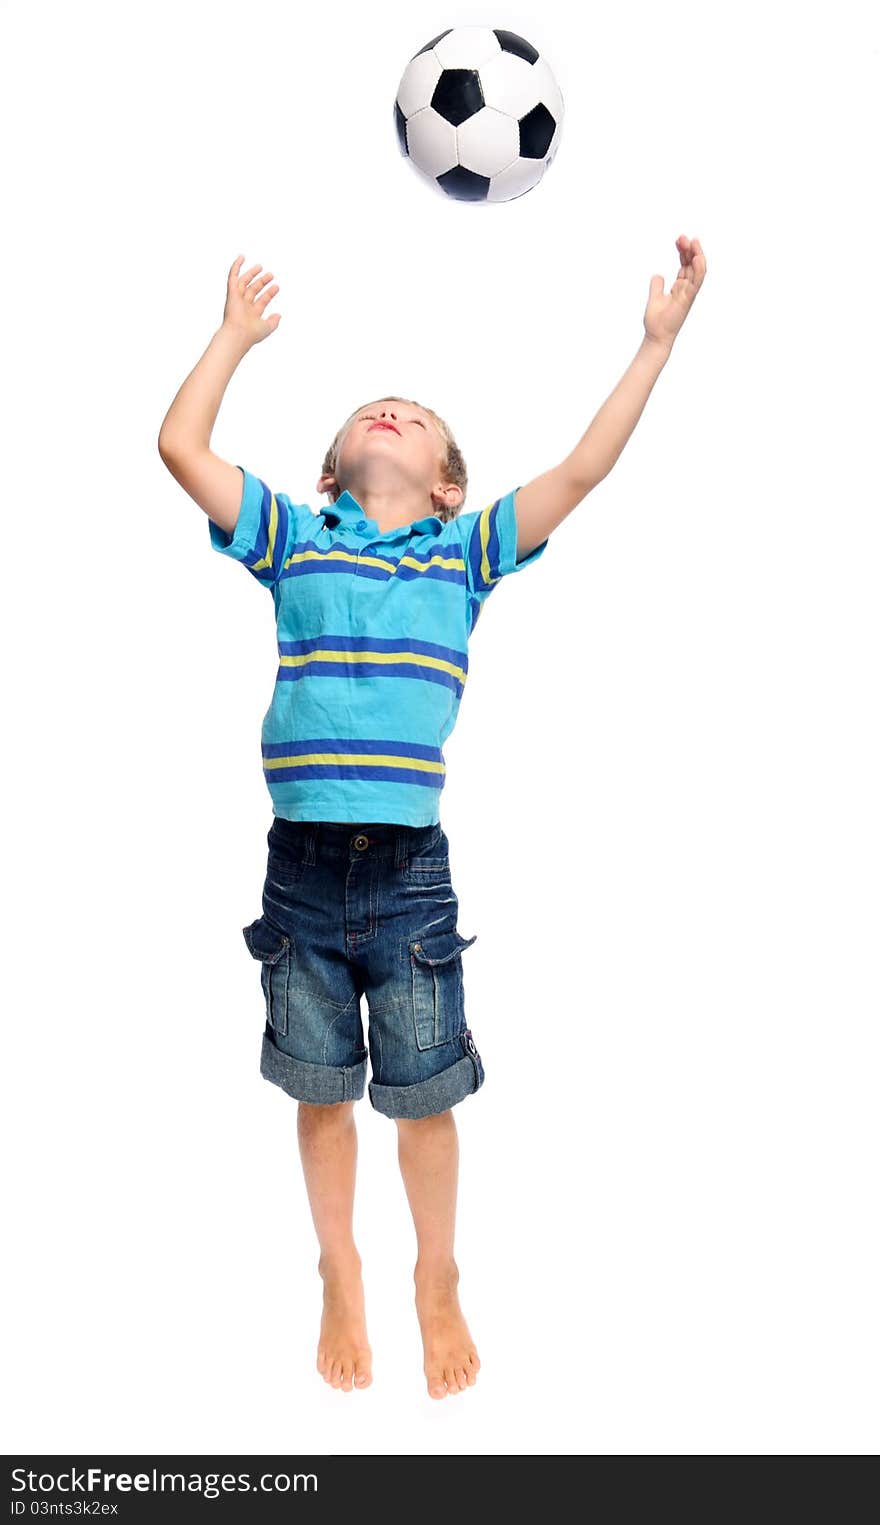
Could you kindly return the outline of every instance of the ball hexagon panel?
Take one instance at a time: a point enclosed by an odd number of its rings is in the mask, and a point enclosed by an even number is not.
[[[494,31],[488,28],[463,26],[453,28],[432,46],[443,69],[453,70],[458,68],[477,69],[500,51],[501,45]]]
[[[538,184],[543,175],[545,166],[542,161],[518,157],[509,167],[492,177],[487,199],[490,203],[514,199],[532,189]]]
[[[520,133],[516,119],[502,112],[485,107],[458,127],[457,134],[459,163],[464,167],[480,175],[491,177],[511,164],[520,152]]]
[[[429,106],[418,112],[407,120],[406,132],[410,156],[425,173],[437,178],[456,167],[458,163],[456,128]]]
[[[418,111],[431,104],[432,97],[442,73],[442,68],[433,52],[423,52],[412,60],[407,67],[401,80],[397,95],[397,104],[406,119]]]
[[[562,94],[552,72],[544,59],[540,57],[533,68],[533,76],[536,86],[536,94],[535,99],[543,101],[557,122],[561,122],[564,115],[564,104]]]
[[[534,67],[517,56],[503,50],[479,70],[483,98],[486,105],[519,118],[527,113],[542,99],[541,86],[544,80],[536,77]]]

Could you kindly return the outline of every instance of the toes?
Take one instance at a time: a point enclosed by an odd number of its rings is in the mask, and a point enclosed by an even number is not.
[[[459,1384],[455,1369],[451,1366],[444,1369],[444,1377],[447,1383],[449,1392],[455,1395],[459,1390]]]
[[[362,1388],[367,1386],[372,1382],[371,1357],[369,1350],[364,1357],[334,1358],[322,1347],[318,1352],[316,1364],[318,1370],[328,1384],[334,1388],[350,1391],[355,1387]]]
[[[466,1371],[460,1367],[456,1367],[455,1371],[455,1375],[457,1379],[460,1391],[464,1390],[468,1384],[468,1379]]]
[[[369,1364],[357,1359],[355,1363],[355,1368],[354,1385],[360,1388],[369,1385],[372,1379],[372,1373]]]
[[[430,1397],[437,1399],[444,1398],[447,1392],[447,1386],[443,1374],[439,1372],[427,1373],[428,1393]]]

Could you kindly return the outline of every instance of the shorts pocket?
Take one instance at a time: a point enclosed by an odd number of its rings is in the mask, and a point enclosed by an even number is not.
[[[302,878],[305,866],[304,860],[291,857],[273,847],[268,852],[266,876],[266,882],[283,890],[297,885]]]
[[[425,889],[445,886],[450,883],[450,863],[448,858],[411,858],[403,872],[404,879]]]
[[[447,885],[450,881],[450,865],[448,840],[443,830],[438,828],[436,835],[419,842],[420,850],[409,856],[402,871],[404,879],[426,888]]]
[[[291,957],[290,937],[263,916],[242,929],[246,944],[253,957],[262,963],[261,978],[265,1001],[268,1024],[279,1034],[286,1035],[288,1031],[288,998]]]
[[[476,935],[465,939],[455,928],[443,931],[427,932],[409,942],[412,982],[412,999],[416,1043],[420,1050],[432,1048],[457,1038],[466,1029],[461,952],[476,940]]]

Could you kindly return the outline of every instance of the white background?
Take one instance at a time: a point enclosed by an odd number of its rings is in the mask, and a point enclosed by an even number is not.
[[[645,3],[462,5],[311,6],[156,3],[133,8],[85,3],[2,7],[5,275],[3,322],[6,978],[3,1104],[9,1235],[4,1262],[7,1453],[839,1453],[877,1450],[878,1297],[878,492],[877,12],[868,6],[749,3],[680,13]],[[414,1242],[390,1121],[361,1104],[356,1238],[363,1257],[375,1381],[365,1393],[331,1391],[314,1370],[320,1306],[316,1246],[295,1143],[295,1104],[258,1074],[263,996],[239,929],[258,914],[271,809],[258,741],[276,670],[272,601],[244,570],[210,550],[206,517],[163,467],[155,443],[166,408],[221,322],[227,273],[237,254],[275,273],[282,324],[233,375],[211,443],[217,452],[314,507],[322,453],[351,408],[387,390],[424,400],[450,421],[470,466],[469,510],[550,467],[573,447],[638,350],[652,273],[675,278],[677,234],[700,237],[710,266],[704,286],[619,464],[554,533],[542,560],[501,586],[480,622],[441,805],[465,935],[467,1012],[486,1065],[486,1086],[457,1109],[462,1158],[457,1248],[463,1306],[484,1365],[476,1388],[438,1403],[427,1398],[412,1293]],[[391,106],[405,61],[429,38],[454,24],[504,26],[529,38],[554,67],[567,107],[559,155],[539,189],[505,206],[458,205],[431,191],[398,155]]]

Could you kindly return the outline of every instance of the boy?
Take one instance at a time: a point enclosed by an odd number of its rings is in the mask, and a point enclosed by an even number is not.
[[[610,470],[632,432],[706,272],[699,241],[681,237],[679,276],[667,296],[660,276],[652,277],[643,346],[577,446],[561,464],[479,511],[461,514],[467,484],[465,464],[447,426],[431,409],[395,396],[364,406],[347,419],[327,453],[317,488],[332,504],[317,515],[211,451],[210,437],[226,386],[242,355],[276,329],[281,316],[263,314],[278,286],[238,257],[229,272],[223,323],[175,398],[159,432],[159,454],[175,478],[207,513],[212,547],[239,560],[273,592],[280,665],[262,736],[263,765],[274,809],[261,917],[242,930],[250,953],[259,960],[266,1010],[260,1072],[298,1101],[298,1140],[317,1238],[324,1300],[316,1366],[328,1383],[345,1391],[368,1386],[372,1377],[358,1252],[351,1232],[357,1144],[352,1104],[364,1093],[367,1067],[359,998],[366,993],[369,1011],[370,1101],[397,1124],[399,1161],[419,1245],[414,1277],[428,1394],[437,1399],[474,1385],[480,1362],[458,1299],[453,1241],[459,1149],[452,1107],[483,1084],[482,1062],[465,1018],[461,954],[476,938],[461,935],[438,804],[444,771],[442,744],[453,727],[467,672],[467,643],[487,595],[501,578],[540,558],[552,531]]]

